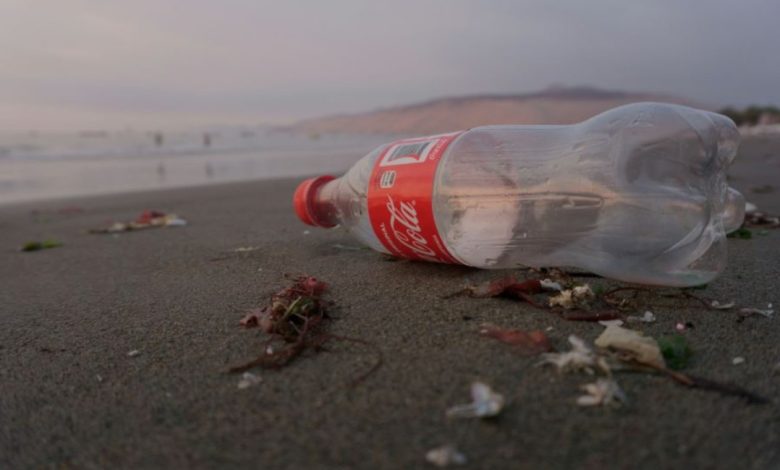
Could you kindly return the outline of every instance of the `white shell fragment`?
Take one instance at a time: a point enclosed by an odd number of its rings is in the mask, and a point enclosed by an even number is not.
[[[627,402],[627,398],[625,394],[615,381],[611,379],[599,378],[596,382],[583,385],[579,388],[587,394],[582,396],[578,397],[577,402],[578,406],[598,406],[615,405]]]
[[[750,315],[755,314],[764,316],[771,319],[774,314],[774,310],[770,308],[766,309],[748,308],[744,308],[740,309],[740,314]]]
[[[648,364],[660,368],[665,368],[665,363],[661,352],[657,342],[653,338],[642,335],[640,332],[613,325],[607,327],[603,333],[594,341],[595,345],[605,349],[610,348],[625,352],[631,353],[636,360],[644,364]]]
[[[504,396],[495,392],[487,385],[481,382],[474,382],[471,386],[472,403],[453,406],[447,410],[446,415],[450,418],[482,418],[495,416],[499,414],[504,407],[505,401]]]
[[[592,373],[594,368],[601,365],[597,363],[597,357],[591,348],[587,346],[583,340],[574,335],[570,335],[568,340],[572,347],[571,351],[560,353],[546,353],[542,355],[542,360],[539,365],[551,364],[555,366],[559,372],[575,371],[582,370]]]
[[[237,389],[245,389],[255,385],[261,382],[262,380],[260,377],[250,372],[243,372],[242,376],[237,385]]]

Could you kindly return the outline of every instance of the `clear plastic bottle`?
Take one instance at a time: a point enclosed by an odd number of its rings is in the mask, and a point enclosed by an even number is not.
[[[744,198],[726,183],[726,170],[736,155],[740,134],[732,121],[725,116],[681,106],[656,103],[637,103],[613,109],[573,126],[485,126],[454,134],[401,141],[381,146],[359,161],[342,178],[320,177],[303,182],[294,195],[296,211],[304,222],[324,227],[343,226],[363,243],[378,251],[411,258],[458,263],[481,268],[498,268],[570,266],[628,282],[674,286],[689,286],[707,283],[724,269],[726,261],[726,233],[740,227],[744,216]],[[432,215],[432,228],[423,226],[428,208]],[[444,246],[432,255],[428,247]]]

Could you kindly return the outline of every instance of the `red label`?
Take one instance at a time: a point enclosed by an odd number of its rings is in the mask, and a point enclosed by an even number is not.
[[[435,173],[442,155],[451,142],[461,133],[447,134],[402,140],[388,145],[378,158],[373,169],[367,195],[369,216],[375,234],[390,253],[400,257],[445,263],[459,263],[447,249],[441,239],[435,223],[432,204],[432,197]]]

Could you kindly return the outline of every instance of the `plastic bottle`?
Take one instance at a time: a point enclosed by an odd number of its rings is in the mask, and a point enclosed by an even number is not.
[[[726,183],[726,170],[736,155],[740,134],[732,121],[725,116],[681,106],[656,103],[638,103],[612,109],[573,126],[487,126],[456,133],[400,141],[381,146],[357,162],[343,177],[322,176],[304,181],[294,193],[295,211],[305,223],[322,227],[343,226],[364,244],[378,251],[402,257],[496,269],[504,268],[569,266],[628,282],[674,286],[692,286],[709,282],[724,269],[726,261],[726,233],[740,227],[744,216],[744,198]]]

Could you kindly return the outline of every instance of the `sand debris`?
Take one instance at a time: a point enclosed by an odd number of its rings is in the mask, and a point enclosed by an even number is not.
[[[256,251],[260,249],[260,247],[258,246],[241,246],[243,247],[238,247],[232,250],[232,251],[237,253],[250,252]]]
[[[127,353],[127,356],[132,358],[140,356],[141,352],[138,350],[132,350]]]
[[[362,246],[352,245],[337,244],[333,244],[332,247],[339,250],[348,251],[363,251],[367,250],[367,248]]]
[[[749,404],[760,404],[769,402],[766,398],[751,392],[735,384],[719,382],[678,372],[674,369],[683,367],[691,354],[684,336],[678,335],[660,338],[656,345],[655,340],[619,326],[609,326],[596,341],[615,352],[611,353],[604,349],[594,353],[582,340],[573,335],[568,338],[573,346],[573,350],[565,353],[546,353],[539,365],[550,364],[556,365],[559,371],[570,371],[583,370],[592,374],[599,372],[612,381],[612,365],[615,371],[627,370],[661,374],[685,387],[713,391],[726,395],[742,398]],[[619,402],[625,402],[621,393],[606,382],[597,382],[582,387],[588,394],[577,401],[583,406]],[[660,351],[664,354],[659,357]]]
[[[115,222],[111,225],[105,228],[91,229],[87,232],[94,234],[113,234],[123,232],[134,231],[152,228],[187,226],[188,222],[174,214],[168,214],[154,210],[145,210],[134,220],[127,222]]]
[[[587,393],[577,398],[577,404],[580,406],[598,406],[617,405],[628,402],[625,394],[619,386],[614,380],[606,378],[598,378],[594,383],[584,384],[579,388]]]
[[[780,216],[768,214],[754,209],[754,211],[746,212],[743,224],[743,228],[749,228],[772,229],[780,227]]]
[[[496,416],[501,412],[504,406],[505,402],[503,395],[495,392],[487,384],[480,382],[474,382],[471,386],[472,403],[457,405],[447,409],[446,416],[449,418],[484,418]]]
[[[758,315],[763,316],[767,318],[772,318],[774,314],[774,309],[771,308],[773,304],[769,304],[767,309],[749,308],[743,308],[739,310],[741,316],[745,316]]]
[[[530,279],[523,281],[518,281],[513,275],[476,285],[468,286],[454,294],[465,294],[470,297],[481,298],[503,296],[523,299],[527,300],[527,296],[538,293],[542,291],[542,284],[540,280],[536,279]]]
[[[549,279],[544,279],[540,281],[540,283],[541,287],[546,290],[559,291],[557,292],[563,291],[563,288],[561,284],[557,282],[553,281]]]
[[[595,300],[595,295],[588,284],[575,286],[575,288],[563,290],[557,295],[549,298],[549,306],[552,307],[559,306],[565,309],[588,308],[591,301]]]
[[[727,310],[732,308],[735,306],[735,302],[721,303],[717,300],[713,300],[710,305],[711,308],[718,310]]]
[[[467,461],[465,455],[460,452],[452,444],[448,444],[430,450],[427,452],[425,457],[428,462],[438,467],[443,468],[452,465],[464,465]]]

